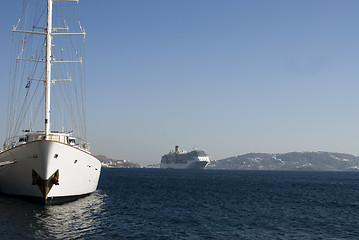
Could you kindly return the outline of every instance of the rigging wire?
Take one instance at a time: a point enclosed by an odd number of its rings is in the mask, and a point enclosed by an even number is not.
[[[38,61],[44,61],[45,53],[46,40],[43,35],[26,34],[12,32],[12,38],[11,59],[19,58],[15,62],[11,61],[10,67],[9,92],[7,110],[7,138],[15,136],[29,124],[27,119],[31,119],[29,127],[34,129],[39,128],[43,128],[44,124],[39,117],[45,114],[39,110],[44,106],[45,88],[42,88],[43,82],[39,80],[44,78],[46,74],[46,70],[42,67],[44,63]],[[85,37],[82,41],[78,41],[78,36],[73,37],[69,36],[54,36],[54,45],[52,48],[53,61],[62,60],[76,61],[82,59],[83,63],[52,63],[53,79],[63,79],[71,77],[71,82],[64,81],[55,83],[56,87],[52,87],[52,109],[51,113],[54,127],[59,124],[56,120],[57,115],[62,116],[65,114],[65,122],[60,124],[65,125],[67,129],[76,132],[77,136],[84,140],[87,140],[86,119],[86,110],[85,103],[86,97],[85,86],[85,67],[84,63],[85,51]],[[40,24],[46,20],[46,5],[43,0],[36,1],[35,8],[29,8],[29,0],[24,0],[18,30],[25,30],[31,28],[31,32],[37,29],[47,29]],[[61,6],[55,12],[53,22],[61,28],[60,23],[66,27],[69,26],[72,31],[78,29],[79,25],[77,21],[69,22],[67,20],[71,14],[73,17],[78,11],[62,6],[60,2],[55,2]],[[55,39],[66,41],[63,45]],[[25,61],[20,59],[30,59],[33,61]],[[62,110],[64,107],[67,113]],[[60,110],[58,106],[62,106]],[[32,125],[37,122],[38,124]]]

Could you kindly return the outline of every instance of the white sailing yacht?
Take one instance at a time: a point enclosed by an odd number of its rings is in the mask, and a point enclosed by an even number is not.
[[[0,153],[0,192],[5,194],[21,196],[47,204],[69,201],[90,194],[96,190],[101,172],[101,162],[89,152],[89,144],[86,139],[86,125],[85,108],[83,102],[86,96],[84,89],[84,63],[81,55],[84,48],[78,47],[84,43],[85,33],[79,21],[70,21],[65,18],[79,10],[68,10],[72,8],[78,8],[78,0],[28,0],[24,2],[21,17],[13,28],[13,54],[16,62],[12,65],[9,89],[9,102],[7,120],[7,138]],[[55,131],[55,126],[61,130]]]

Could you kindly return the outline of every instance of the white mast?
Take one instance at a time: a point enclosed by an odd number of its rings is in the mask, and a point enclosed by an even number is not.
[[[47,24],[46,28],[34,26],[31,31],[21,30],[17,30],[17,27],[20,21],[20,18],[16,26],[14,26],[12,32],[15,32],[29,34],[34,34],[46,36],[46,61],[40,60],[28,59],[17,56],[16,60],[37,62],[46,63],[46,79],[38,79],[28,78],[29,81],[35,80],[36,81],[44,81],[45,85],[45,139],[49,140],[49,136],[51,133],[50,109],[51,105],[50,103],[51,97],[51,84],[60,81],[71,81],[71,77],[64,79],[51,79],[51,69],[53,63],[82,63],[80,56],[78,60],[63,60],[59,61],[52,60],[52,52],[51,54],[52,46],[52,37],[59,35],[83,35],[85,38],[85,30],[81,27],[80,22],[78,22],[81,32],[74,33],[64,32],[56,32],[59,30],[66,30],[70,29],[67,26],[64,28],[59,27],[55,28],[52,27],[52,13],[53,3],[57,1],[68,2],[79,2],[79,0],[47,0]],[[34,29],[43,29],[46,31],[42,32],[34,31]]]
[[[50,127],[50,101],[51,79],[51,45],[52,35],[51,37],[52,29],[52,0],[48,0],[47,13],[47,20],[46,41],[46,70],[45,91],[45,136],[46,140],[51,132]]]

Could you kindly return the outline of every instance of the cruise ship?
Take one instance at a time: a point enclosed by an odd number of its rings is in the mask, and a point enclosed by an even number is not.
[[[175,151],[171,150],[169,153],[162,156],[161,161],[160,168],[169,169],[202,169],[210,162],[208,154],[201,150],[194,150],[190,152],[187,152],[183,150],[179,151],[179,146],[175,146]]]

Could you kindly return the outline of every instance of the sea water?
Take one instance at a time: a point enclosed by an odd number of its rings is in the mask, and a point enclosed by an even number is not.
[[[359,239],[359,172],[289,172],[210,170],[122,169],[103,169],[97,192],[89,196],[66,204],[45,207],[15,198],[0,196],[0,239],[6,239]]]

